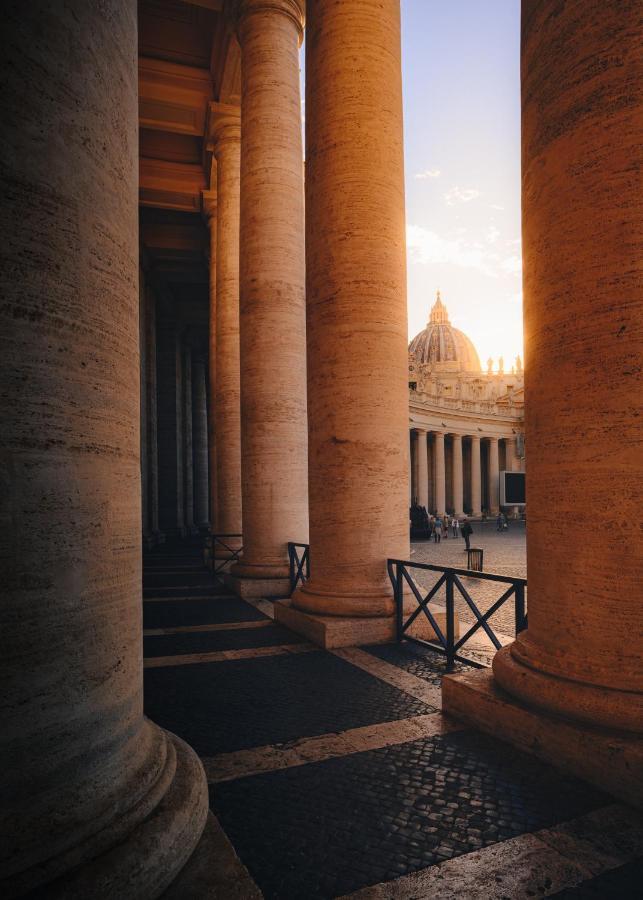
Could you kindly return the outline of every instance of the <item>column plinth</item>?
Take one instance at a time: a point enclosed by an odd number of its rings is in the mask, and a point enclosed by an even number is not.
[[[452,459],[452,475],[453,495],[454,515],[461,518],[464,514],[463,507],[463,468],[462,437],[459,435],[452,435],[452,446],[453,450]]]
[[[639,30],[633,4],[587,0],[560,5],[552,0],[524,1],[522,15],[522,176],[524,312],[527,360],[525,380],[529,488],[527,542],[529,628],[494,657],[493,677],[504,693],[493,695],[496,712],[477,723],[511,742],[527,744],[541,756],[593,781],[625,800],[643,805],[641,734],[643,730],[643,666],[640,650],[643,610],[640,600],[641,544],[624,532],[623,523],[638,524],[643,496],[640,472],[641,418],[634,413],[633,396],[641,396],[641,379],[631,363],[643,357],[640,223],[643,201],[633,161],[640,158],[643,105]],[[475,698],[469,706],[461,689],[445,709],[476,721]],[[537,740],[524,741],[529,721],[538,729]],[[560,739],[563,724],[575,741]]]
[[[394,603],[386,566],[387,557],[408,558],[408,393],[403,159],[399,0],[367,0],[353,5],[321,0],[309,6],[307,22],[306,134],[306,255],[309,430],[310,525],[311,580],[292,599],[296,608],[324,616],[392,618]],[[351,639],[359,642],[359,626]]]
[[[298,51],[303,29],[303,4],[294,0],[239,0],[236,5],[236,25],[242,52],[240,268],[240,323],[242,438],[243,559],[231,568],[229,583],[236,592],[281,597],[289,593],[288,541],[308,541],[304,224],[303,161]]]
[[[1,829],[0,894],[6,898],[24,896],[114,898],[159,898],[183,868],[201,836],[208,810],[207,784],[199,759],[184,743],[144,718],[141,616],[141,552],[138,277],[136,4],[127,0],[106,0],[101,5],[72,0],[64,4],[26,4],[7,20],[2,109],[4,127],[0,171],[4,201],[2,247],[9,264],[3,269],[0,320],[0,445],[3,528],[1,630],[5,651],[2,656],[3,717],[0,732]]]

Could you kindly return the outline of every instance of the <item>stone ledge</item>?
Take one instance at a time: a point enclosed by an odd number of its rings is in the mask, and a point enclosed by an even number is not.
[[[228,573],[223,576],[224,584],[238,596],[242,598],[258,599],[271,597],[278,598],[288,597],[290,593],[290,578],[253,578],[241,577]]]
[[[568,773],[585,780],[631,805],[643,806],[643,743],[636,735],[593,728],[550,716],[522,705],[496,686],[491,669],[464,674],[445,676],[442,682],[442,703],[444,712],[545,761]]]
[[[274,603],[274,617],[276,621],[293,631],[304,636],[317,645],[326,649],[392,642],[396,641],[396,624],[394,616],[369,618],[363,617],[322,616],[301,611],[293,607],[288,599]],[[414,636],[429,640],[435,638],[435,633],[426,619],[420,621],[418,617],[410,632]],[[432,612],[440,628],[446,630],[446,614],[443,608],[433,607]],[[459,636],[459,628],[456,616],[455,631]]]

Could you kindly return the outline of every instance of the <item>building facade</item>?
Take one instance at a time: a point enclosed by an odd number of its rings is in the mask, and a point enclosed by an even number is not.
[[[466,335],[451,325],[446,308],[438,292],[425,329],[410,342],[409,351],[410,502],[418,504],[433,513],[478,516],[497,513],[499,509],[499,479],[501,471],[524,472],[524,376],[520,357],[509,372],[505,372],[502,359],[494,373],[492,360],[488,360],[487,371],[483,372],[474,346]],[[505,510],[514,515],[514,508]]]

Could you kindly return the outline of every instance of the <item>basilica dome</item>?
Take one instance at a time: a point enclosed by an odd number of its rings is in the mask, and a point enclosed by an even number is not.
[[[414,354],[418,362],[431,364],[444,363],[459,363],[459,371],[481,373],[481,366],[477,352],[471,340],[461,331],[450,324],[447,310],[441,299],[439,290],[436,300],[431,310],[429,320],[425,329],[415,336],[409,346],[409,351]]]

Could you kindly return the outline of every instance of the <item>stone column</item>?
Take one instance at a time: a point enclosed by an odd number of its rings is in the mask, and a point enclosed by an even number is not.
[[[158,393],[158,453],[159,475],[159,520],[162,531],[169,536],[180,537],[185,535],[183,448],[183,367],[180,335],[170,299],[165,296],[160,303],[157,336]]]
[[[409,507],[411,507],[413,500],[413,495],[414,475],[413,468],[414,464],[413,459],[414,459],[413,442],[413,431],[409,429],[409,474],[408,478],[409,498]]]
[[[193,359],[192,386],[193,416],[193,448],[194,470],[194,511],[196,526],[200,529],[207,529],[209,525],[208,510],[209,506],[208,489],[208,435],[206,373],[205,362],[201,356],[195,355]]]
[[[445,437],[444,433],[438,432],[434,432],[434,493],[436,512],[440,515],[444,515],[446,507],[446,483],[445,460]]]
[[[526,357],[525,382],[529,488],[527,542],[530,627],[494,657],[493,676],[514,701],[503,705],[499,692],[492,708],[485,700],[485,723],[497,736],[523,745],[631,803],[643,804],[641,733],[643,729],[643,664],[640,638],[643,628],[641,541],[636,539],[643,503],[640,450],[642,439],[640,361],[643,357],[641,260],[643,199],[640,177],[643,101],[639,3],[610,0],[577,0],[563,4],[549,0],[522,2],[522,199]],[[480,693],[471,691],[473,704],[480,709]]]
[[[244,549],[242,561],[232,568],[231,586],[243,596],[286,596],[289,592],[288,541],[308,541],[304,220],[302,132],[298,50],[303,31],[303,3],[296,0],[237,0],[237,29],[242,55],[241,217],[240,314],[242,437],[242,491],[244,515]]]
[[[453,434],[452,439],[452,486],[454,513],[456,517],[461,517],[464,515],[463,506],[463,470],[462,447],[462,435]]]
[[[493,437],[489,439],[489,455],[488,460],[489,464],[488,475],[488,484],[489,512],[493,515],[497,515],[499,510],[499,443],[498,438]]]
[[[194,505],[193,439],[192,390],[192,352],[191,347],[184,343],[182,351],[182,422],[183,444],[183,485],[184,519],[185,527],[188,534],[193,534],[195,530]]]
[[[477,436],[471,436],[471,496],[472,516],[478,518],[481,516],[481,487],[482,483],[481,474],[481,453],[480,438]]]
[[[428,511],[429,497],[428,472],[427,431],[416,429],[417,438],[416,449],[418,456],[418,501],[419,505],[425,507]]]
[[[400,29],[399,0],[365,0],[359,4],[321,0],[309,5],[307,24],[306,133],[306,224],[308,377],[309,421],[310,527],[311,579],[292,602],[311,613],[367,617],[392,616],[392,592],[386,569],[387,557],[408,558],[409,542],[407,504],[408,450],[408,376]]]
[[[143,547],[148,548],[152,543],[149,509],[148,470],[148,420],[146,383],[147,361],[147,346],[146,342],[147,328],[147,298],[146,273],[142,265],[139,265],[139,355],[140,363],[139,372],[140,412],[140,461],[141,483],[141,516]]]
[[[216,384],[216,260],[217,238],[217,212],[216,191],[203,192],[203,210],[207,220],[209,232],[209,343],[208,359],[209,387],[208,428],[210,511],[209,515],[212,532],[217,533],[217,513],[218,509],[217,486],[217,470],[215,412]]]
[[[100,4],[71,0],[64,4],[12,4],[5,25],[0,174],[3,208],[0,359],[1,604],[3,713],[0,731],[1,849],[1,896],[132,898],[159,898],[185,864],[201,835],[209,806],[202,765],[187,745],[143,717],[139,415],[136,4],[131,0],[107,0]]]
[[[153,542],[158,544],[163,538],[159,530],[159,495],[158,472],[158,432],[157,409],[157,355],[156,332],[156,300],[154,291],[148,286],[146,290],[146,313],[145,320],[146,328],[145,381],[147,425],[147,455],[148,517]]]
[[[239,251],[240,117],[239,110],[233,107],[217,107],[213,116],[214,150],[217,161],[217,237],[216,260],[216,321],[215,428],[217,444],[217,528],[220,533],[240,535],[242,526],[241,485],[239,320]],[[239,547],[242,542],[226,540],[227,545]],[[226,555],[218,550],[216,556]]]

